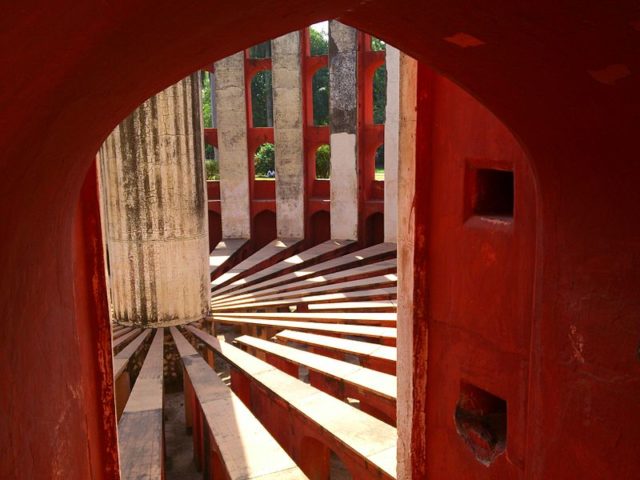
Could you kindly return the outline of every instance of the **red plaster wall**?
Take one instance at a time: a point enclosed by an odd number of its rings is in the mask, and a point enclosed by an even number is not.
[[[309,240],[311,245],[316,245],[330,239],[330,213],[325,210],[319,210],[310,216],[310,225]]]
[[[42,478],[93,479],[118,478],[118,459],[110,329],[105,291],[104,266],[98,198],[97,173],[94,162],[82,184],[77,208],[72,208],[65,222],[67,236],[61,248],[40,235],[30,240],[34,249],[39,241],[53,254],[41,260],[42,270],[52,265],[57,267],[56,276],[51,278],[57,295],[67,294],[68,303],[49,303],[46,278],[41,278],[43,290],[39,301],[28,302],[20,296],[30,270],[16,271],[9,276],[14,280],[11,290],[2,287],[2,310],[6,313],[10,305],[28,312],[29,317],[13,316],[14,321],[3,315],[0,321],[0,372],[4,381],[0,396],[0,479]]]
[[[74,229],[74,218],[87,172],[103,139],[140,102],[195,70],[246,47],[332,16],[392,43],[468,91],[508,127],[525,150],[536,188],[536,253],[530,336],[524,478],[634,478],[640,470],[640,361],[638,356],[640,305],[640,225],[638,221],[640,158],[640,14],[635,0],[575,3],[563,0],[528,2],[487,1],[480,5],[458,0],[359,2],[355,0],[329,0],[323,3],[288,1],[179,2],[139,0],[124,2],[37,0],[5,6],[0,24],[0,101],[0,267],[0,376],[4,384],[0,401],[0,478],[114,478],[115,440],[109,433],[116,414],[88,392],[101,392],[111,379],[111,366],[100,352],[107,348],[101,339],[107,322],[95,250],[74,265],[74,257],[95,248],[95,238]],[[409,462],[416,480],[442,460],[429,456],[431,439],[426,437],[421,409],[415,411]],[[427,314],[442,312],[442,298],[435,298],[432,309],[428,290],[421,289],[415,318],[442,330],[454,328],[448,323],[436,327]],[[414,384],[424,387],[427,329],[417,328]],[[419,275],[428,274],[426,216],[416,224]],[[430,140],[430,125],[422,115],[418,130],[418,162],[423,165]],[[415,199],[416,212],[430,209],[431,191],[421,185]],[[453,387],[442,381],[444,402],[451,402]],[[428,393],[420,387],[414,393],[414,406]],[[96,218],[88,203],[82,219]],[[518,475],[518,466],[504,465],[511,475]],[[508,341],[520,347],[521,333]],[[463,452],[456,446],[451,456],[462,458]],[[479,367],[490,359],[478,356]],[[472,469],[465,459],[461,469]],[[420,91],[420,103],[429,96]]]
[[[384,217],[383,213],[377,212],[368,216],[365,221],[365,236],[363,240],[365,246],[370,246],[384,241]]]
[[[253,217],[252,221],[253,225],[253,229],[252,242],[256,251],[263,247],[276,238],[277,231],[276,228],[276,216],[273,211],[265,209]]]
[[[209,245],[209,251],[211,252],[219,242],[222,238],[221,216],[217,211],[208,210],[208,223]]]
[[[427,437],[428,474],[436,478],[523,478],[526,457],[527,397],[536,258],[537,201],[532,173],[522,148],[504,126],[472,97],[441,76],[433,76],[431,87],[433,124],[427,182],[431,199],[424,216],[415,221],[427,221],[428,241],[427,253],[429,302],[426,306],[429,330],[426,415]],[[460,392],[460,381],[469,383],[507,401],[507,451],[488,468],[478,462],[459,436],[453,419]],[[465,208],[465,199],[472,194],[470,171],[475,167],[514,171],[515,186],[514,217],[510,219],[470,214]]]

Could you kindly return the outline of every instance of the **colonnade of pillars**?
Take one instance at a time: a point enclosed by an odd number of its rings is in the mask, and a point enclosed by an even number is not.
[[[331,238],[361,240],[362,228],[363,176],[359,159],[360,126],[358,90],[360,86],[357,69],[359,42],[356,30],[337,21],[329,21],[329,53],[328,58],[330,99],[329,106],[331,161],[330,197],[331,213]],[[302,70],[303,40],[301,31],[295,31],[271,41],[271,55],[276,184],[275,193],[277,235],[281,238],[303,238],[305,234],[305,198],[310,195],[305,177],[314,173],[306,171],[304,121],[304,90]],[[247,98],[252,94],[246,91],[244,51],[216,62],[213,77],[218,150],[220,161],[220,204],[223,238],[249,238],[251,234],[251,174],[249,166],[253,153],[249,151]],[[400,51],[387,45],[387,100],[385,130],[384,207],[384,241],[395,242],[397,237],[397,196],[400,104],[399,99]]]
[[[194,74],[148,100],[119,125],[105,142],[100,151],[106,249],[114,317],[121,323],[147,326],[185,323],[201,317],[207,312],[209,293],[206,206],[206,191],[199,75]],[[358,74],[359,43],[357,30],[332,20],[329,24],[329,113],[331,157],[330,202],[331,207],[330,238],[344,240],[362,240],[363,174],[359,154],[362,116]],[[275,163],[276,182],[275,193],[277,237],[293,239],[305,237],[306,177],[304,105],[302,65],[302,32],[296,31],[271,41],[272,60],[273,137],[276,146]],[[252,234],[251,209],[251,177],[249,143],[244,51],[216,62],[212,94],[220,164],[220,206],[223,238],[250,238]],[[416,105],[402,101],[400,83],[402,53],[387,45],[387,96],[385,141],[384,241],[395,242],[397,237],[398,195],[398,164],[401,153],[401,117]]]

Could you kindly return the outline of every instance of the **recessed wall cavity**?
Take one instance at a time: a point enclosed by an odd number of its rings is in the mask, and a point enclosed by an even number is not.
[[[503,219],[508,220],[512,218],[514,214],[514,176],[512,171],[489,168],[481,168],[469,167],[467,174],[467,205],[468,215],[483,216]]]
[[[479,462],[487,466],[491,464],[497,457],[505,451],[507,443],[507,402],[501,398],[469,383],[461,382],[459,399],[455,411],[455,423],[457,431],[460,436]]]

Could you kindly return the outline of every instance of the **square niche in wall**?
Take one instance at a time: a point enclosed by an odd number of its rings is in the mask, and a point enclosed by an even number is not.
[[[506,221],[512,221],[514,214],[514,174],[512,170],[494,168],[476,167],[468,164],[465,182],[465,219],[474,216],[491,218]]]

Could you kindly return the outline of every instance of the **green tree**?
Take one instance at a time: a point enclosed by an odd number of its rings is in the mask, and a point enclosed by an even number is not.
[[[204,128],[211,128],[212,126],[211,85],[209,72],[201,71],[201,87],[202,119]]]
[[[319,147],[316,152],[316,179],[329,179],[331,171],[330,156],[331,158],[330,150],[330,146],[326,144]]]
[[[212,126],[211,84],[211,76],[209,72],[201,71],[201,95],[202,119],[204,128],[211,128]],[[215,157],[215,152],[214,147],[208,144],[205,144],[205,167],[207,178],[207,180],[219,180],[219,161]]]
[[[252,78],[251,85],[252,117],[254,127],[269,127],[273,125],[272,90],[272,72],[269,70],[264,70],[259,72]]]
[[[208,159],[214,159],[215,157],[215,151],[214,147],[208,144],[205,144],[205,158]]]
[[[374,51],[382,51],[386,50],[386,42],[383,41],[377,38],[372,36],[371,39],[371,49]]]
[[[329,68],[323,67],[316,72],[312,79],[313,105],[313,109],[314,125],[320,126],[329,124],[329,94],[330,90],[329,83]]]
[[[328,35],[313,28],[309,28],[310,44],[310,54],[313,56],[328,55]]]
[[[254,156],[255,176],[258,177],[268,178],[267,174],[270,170],[275,172],[275,146],[271,143],[264,143],[259,147]]]
[[[205,167],[207,176],[207,180],[219,180],[219,160],[211,158],[207,158],[205,161]]]
[[[386,101],[387,75],[386,66],[384,65],[375,70],[373,81],[373,119],[375,124],[384,124],[386,115]]]
[[[325,67],[317,71],[312,80],[313,103],[314,125],[328,125],[329,121],[329,69]],[[329,46],[328,41],[328,35],[312,28],[309,29],[310,43],[310,51],[311,55],[328,55]]]

